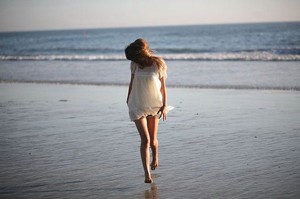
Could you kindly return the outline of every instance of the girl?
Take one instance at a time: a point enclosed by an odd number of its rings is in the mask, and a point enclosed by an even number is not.
[[[157,138],[158,124],[161,117],[166,121],[167,113],[172,107],[167,107],[167,94],[165,81],[167,76],[166,72],[167,67],[162,58],[153,55],[153,51],[151,51],[146,40],[142,39],[138,39],[125,48],[126,59],[131,60],[131,78],[128,91],[127,102],[129,110],[129,115],[132,122],[133,120],[140,135],[141,141],[140,152],[145,175],[145,183],[153,183],[150,172],[150,160],[149,147],[151,147],[152,155],[151,169],[154,170],[158,167],[158,143]]]

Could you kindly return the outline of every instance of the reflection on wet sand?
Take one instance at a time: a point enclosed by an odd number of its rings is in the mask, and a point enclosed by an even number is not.
[[[150,189],[145,190],[144,193],[144,198],[147,199],[158,199],[159,197],[158,198],[157,185],[154,183],[152,183]]]

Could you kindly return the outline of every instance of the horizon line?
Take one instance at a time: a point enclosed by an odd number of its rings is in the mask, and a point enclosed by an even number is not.
[[[216,23],[212,23],[192,24],[181,24],[161,25],[150,25],[142,26],[144,25],[138,26],[126,26],[106,27],[89,27],[83,28],[85,27],[72,28],[68,28],[62,29],[58,28],[48,29],[42,29],[22,30],[14,30],[0,31],[0,33],[13,33],[20,32],[18,33],[27,32],[43,32],[50,31],[48,32],[55,31],[61,31],[88,30],[107,29],[117,29],[136,28],[147,28],[164,27],[189,26],[205,26],[224,25],[241,25],[246,24],[244,25],[251,24],[262,24],[281,23],[299,23],[300,21],[300,20],[296,20],[298,21],[275,21],[255,22],[234,22]]]

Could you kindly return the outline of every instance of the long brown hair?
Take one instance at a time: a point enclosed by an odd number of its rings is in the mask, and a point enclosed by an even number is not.
[[[154,61],[157,65],[159,70],[166,70],[166,66],[162,58],[159,57],[154,55],[154,53],[149,47],[148,43],[145,39],[139,38],[125,48],[125,54],[127,59],[139,64],[140,65],[143,67],[149,65],[151,65]]]

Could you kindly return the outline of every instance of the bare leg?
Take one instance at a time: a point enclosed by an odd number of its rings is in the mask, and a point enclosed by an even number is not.
[[[149,148],[150,144],[150,138],[147,125],[147,121],[146,118],[142,118],[138,120],[135,120],[135,123],[138,131],[140,135],[141,140],[140,151],[142,162],[145,174],[145,183],[152,183],[152,180],[149,166],[150,160]]]
[[[159,119],[156,117],[148,117],[147,120],[147,124],[150,137],[150,145],[152,152],[152,158],[151,169],[154,170],[158,167],[158,141],[157,137],[158,127]]]

